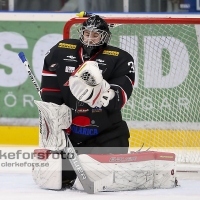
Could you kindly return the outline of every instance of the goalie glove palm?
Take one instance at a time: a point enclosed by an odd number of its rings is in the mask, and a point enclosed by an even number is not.
[[[90,106],[93,106],[98,98],[101,92],[101,90],[103,78],[98,66],[98,63],[94,61],[87,61],[73,74],[69,79],[69,86],[72,93],[76,98],[77,99],[80,101],[90,104]]]
[[[91,86],[87,84],[81,79],[79,77],[71,76],[69,79],[69,86],[72,93],[78,100],[88,104],[91,107],[101,107],[102,105],[101,103],[100,105],[100,100],[102,96],[102,95],[105,91],[105,88],[107,91],[110,87],[110,85],[104,80],[99,84],[95,86]]]
[[[88,104],[91,107],[100,107],[104,106],[104,107],[108,105],[110,98],[111,100],[114,96],[114,91],[110,89],[110,85],[103,78],[98,66],[98,63],[94,61],[86,61],[69,79],[69,86],[72,93],[78,100]]]

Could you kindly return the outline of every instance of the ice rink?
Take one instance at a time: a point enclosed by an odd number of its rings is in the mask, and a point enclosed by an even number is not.
[[[40,189],[34,182],[30,173],[0,173],[0,200],[20,200],[24,199],[31,200],[79,200],[112,200],[113,197],[116,200],[176,200],[200,200],[200,180],[187,180],[179,179],[180,186],[176,188],[170,189],[139,190],[137,191],[115,192],[103,192],[95,194],[86,194],[88,193],[68,189],[63,191],[56,191]]]
[[[177,172],[178,184],[181,186],[171,189],[163,189],[141,190],[134,191],[112,192],[102,192],[95,194],[89,194],[80,191],[67,189],[68,190],[59,191],[47,190],[39,188],[35,183],[32,178],[31,171],[31,167],[26,166],[18,168],[16,167],[7,167],[1,163],[13,163],[17,162],[26,163],[30,162],[30,160],[13,160],[15,159],[8,160],[8,154],[3,155],[4,152],[8,152],[8,148],[1,148],[0,171],[0,200],[20,200],[24,199],[31,200],[74,200],[78,199],[85,200],[114,200],[153,200],[200,200],[200,173],[196,172]],[[9,152],[13,152],[17,149],[10,149],[9,147]],[[26,150],[25,152],[32,151],[32,147],[31,149]],[[29,154],[23,154],[26,156]]]

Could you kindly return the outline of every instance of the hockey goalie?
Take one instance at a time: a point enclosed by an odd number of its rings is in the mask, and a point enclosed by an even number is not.
[[[134,61],[131,55],[123,50],[109,45],[111,34],[108,25],[104,19],[97,15],[90,15],[82,25],[79,30],[80,35],[78,39],[66,39],[59,42],[51,48],[44,60],[44,64],[42,73],[41,92],[42,101],[35,101],[39,111],[40,117],[40,149],[35,149],[34,156],[33,178],[38,185],[43,188],[60,190],[65,187],[73,187],[80,190],[84,190],[88,193],[93,193],[101,191],[115,191],[156,188],[171,188],[175,186],[175,155],[171,153],[152,152],[128,153],[130,136],[128,127],[126,123],[122,118],[121,109],[124,106],[131,95],[135,78],[135,70]]]

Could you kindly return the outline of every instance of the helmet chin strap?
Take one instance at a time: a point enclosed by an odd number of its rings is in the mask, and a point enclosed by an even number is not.
[[[83,51],[84,49],[83,55],[85,55],[86,59],[88,56],[88,59],[92,57],[94,55],[102,48],[103,48],[103,45],[99,46],[89,46],[83,45]]]

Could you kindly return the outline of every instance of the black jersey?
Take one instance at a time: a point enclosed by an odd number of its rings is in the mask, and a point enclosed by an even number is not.
[[[41,85],[42,97],[43,101],[56,103],[60,105],[64,103],[65,104],[72,109],[72,119],[71,132],[69,136],[73,142],[78,143],[85,141],[90,138],[101,134],[103,131],[112,129],[112,125],[122,121],[121,109],[129,98],[132,92],[135,76],[134,62],[132,56],[127,52],[116,47],[108,46],[102,49],[89,59],[97,62],[104,78],[115,92],[115,96],[109,103],[108,107],[92,108],[87,104],[77,100],[72,94],[68,86],[64,86],[73,72],[84,62],[82,45],[80,41],[75,39],[67,39],[61,41],[53,47],[50,50],[46,56],[44,62]],[[57,67],[54,66],[58,63]]]

